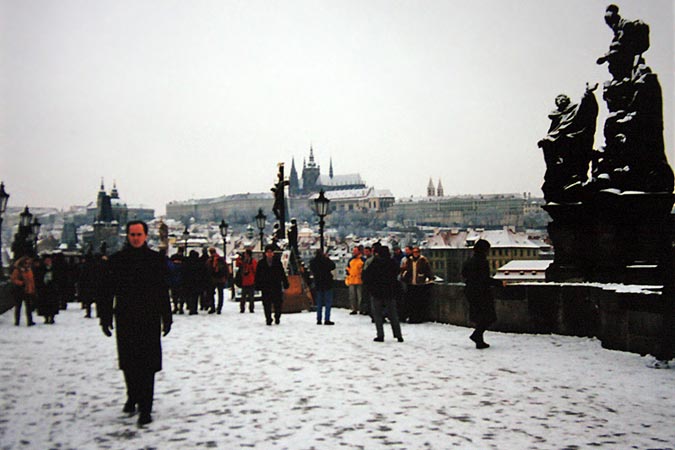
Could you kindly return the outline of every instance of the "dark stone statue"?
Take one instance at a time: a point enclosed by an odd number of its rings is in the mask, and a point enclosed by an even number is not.
[[[285,187],[289,185],[289,181],[284,178],[284,164],[279,162],[278,167],[277,181],[271,190],[274,194],[274,201],[272,209],[275,216],[277,218],[279,231],[277,238],[277,240],[285,238],[285,219],[286,215],[285,191]]]
[[[661,88],[657,77],[646,64],[641,54],[649,48],[649,26],[639,20],[629,21],[621,18],[615,5],[609,5],[604,19],[615,33],[609,51],[598,60],[599,64],[607,63],[612,79],[604,83],[603,96],[610,113],[604,125],[605,146],[602,150],[592,174],[594,191],[611,188],[621,191],[660,192],[672,193],[674,185],[673,173],[666,159],[663,135],[663,109]]]
[[[571,105],[568,98],[560,95],[556,100],[557,110],[550,114],[551,125],[547,136],[538,143],[544,152],[547,168],[543,189],[547,203],[544,207],[552,219],[548,226],[549,235],[555,249],[555,259],[547,270],[547,281],[594,281],[632,284],[667,285],[672,277],[671,249],[673,228],[671,212],[675,200],[673,171],[668,163],[665,151],[662,94],[658,78],[646,64],[643,53],[649,49],[649,26],[640,20],[629,21],[621,17],[617,6],[611,5],[606,8],[605,20],[614,34],[608,51],[597,60],[598,64],[607,64],[611,79],[603,84],[603,96],[609,113],[603,127],[604,147],[592,150],[597,109],[592,88],[588,87],[579,105]],[[586,180],[590,162],[590,179]]]
[[[593,146],[598,110],[598,105],[594,94],[597,84],[591,88],[587,83],[585,92],[579,104],[572,104],[569,97],[563,94],[557,96],[555,100],[556,108],[548,116],[551,121],[551,125],[545,138],[539,141],[538,145],[543,151],[547,168],[542,188],[546,202],[571,202],[578,201],[583,184],[587,181],[590,162],[593,154]]]

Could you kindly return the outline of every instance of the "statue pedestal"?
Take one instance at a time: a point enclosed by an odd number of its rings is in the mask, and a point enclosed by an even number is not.
[[[543,207],[553,219],[547,227],[555,250],[554,261],[547,271],[547,281],[584,281],[635,284],[664,284],[661,272],[664,259],[669,256],[671,244],[671,213],[675,196],[668,193],[617,192],[608,190],[591,194],[582,202],[571,204],[561,204],[549,203]]]

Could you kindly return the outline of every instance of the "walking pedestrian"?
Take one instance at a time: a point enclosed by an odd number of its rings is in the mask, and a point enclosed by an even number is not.
[[[36,290],[34,274],[32,268],[32,259],[27,256],[22,256],[16,261],[14,270],[12,272],[10,278],[13,288],[13,295],[15,303],[15,326],[19,326],[22,305],[25,304],[26,323],[28,327],[35,325],[32,317],[33,301],[36,294]]]
[[[200,259],[199,254],[196,250],[191,250],[185,264],[183,274],[183,279],[185,291],[185,298],[189,315],[198,315],[199,299],[204,291],[204,278],[205,267],[203,263]]]
[[[474,245],[472,257],[463,265],[462,274],[466,283],[465,294],[469,304],[469,318],[475,325],[475,330],[469,337],[475,344],[477,349],[485,349],[490,346],[484,340],[484,333],[497,319],[491,286],[501,286],[501,283],[490,276],[489,264],[487,258],[491,245],[487,240],[479,239]]]
[[[384,338],[383,321],[384,311],[386,308],[393,334],[399,343],[404,341],[402,334],[396,306],[396,298],[398,287],[398,282],[397,277],[399,273],[399,266],[392,260],[388,247],[383,245],[373,246],[374,256],[372,261],[363,272],[363,277],[365,285],[371,296],[371,310],[376,329],[376,333],[375,342],[383,342]]]
[[[310,261],[310,270],[314,277],[315,296],[317,312],[317,324],[322,325],[322,313],[325,307],[325,312],[323,315],[323,323],[326,325],[335,325],[330,319],[333,297],[333,276],[332,272],[336,266],[334,262],[320,249],[316,249],[315,257]]]
[[[363,287],[362,274],[364,263],[364,259],[361,254],[359,247],[355,246],[353,250],[352,256],[348,262],[346,269],[346,274],[345,283],[348,287],[349,297],[351,309],[350,315],[354,315],[358,314],[363,298]]]
[[[272,311],[274,311],[274,322],[279,325],[282,312],[281,310],[283,299],[283,289],[288,289],[289,282],[279,257],[275,255],[273,243],[265,246],[263,257],[258,261],[255,279],[255,287],[262,292],[262,299],[266,322],[268,326],[272,324]]]
[[[100,323],[104,334],[110,338],[113,325],[113,315],[115,320],[119,368],[123,371],[127,390],[127,399],[122,412],[133,414],[138,404],[139,415],[138,425],[142,426],[152,421],[151,415],[153,402],[155,373],[162,370],[161,335],[165,336],[171,331],[172,317],[167,285],[168,269],[165,259],[157,252],[150,249],[146,244],[148,228],[147,223],[140,221],[132,221],[127,224],[127,244],[124,249],[111,256],[109,265],[108,294],[104,297],[99,306]],[[113,295],[115,299],[115,307],[113,308]]]
[[[59,311],[59,299],[56,287],[55,273],[51,256],[45,256],[41,263],[35,270],[36,294],[37,292],[36,301],[38,314],[44,317],[44,324],[55,324],[55,316]]]
[[[177,252],[170,256],[168,265],[169,269],[169,283],[170,293],[173,304],[173,314],[184,314],[184,306],[186,303],[187,290],[186,292],[185,281],[186,261],[184,255],[183,248],[179,247]]]
[[[220,257],[214,247],[209,247],[209,258],[207,262],[207,265],[210,277],[210,281],[212,286],[211,291],[216,290],[218,298],[217,306],[215,308],[215,312],[221,315],[224,302],[224,292],[229,276],[229,272],[225,257]],[[209,313],[214,311],[212,303]]]
[[[253,254],[251,249],[246,249],[242,258],[237,259],[238,274],[237,281],[241,289],[240,308],[240,313],[244,313],[247,300],[249,304],[249,312],[254,314],[255,284],[258,261],[253,258]]]

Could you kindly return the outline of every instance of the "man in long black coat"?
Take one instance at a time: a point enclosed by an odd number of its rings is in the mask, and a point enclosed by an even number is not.
[[[267,326],[272,324],[272,307],[274,310],[274,320],[276,324],[280,324],[281,310],[283,299],[283,289],[288,289],[289,283],[286,274],[279,257],[274,254],[274,245],[266,245],[264,255],[258,262],[255,278],[255,287],[262,292],[262,299]]]
[[[485,343],[483,335],[489,326],[497,320],[494,302],[491,287],[501,285],[498,281],[491,278],[487,257],[490,247],[489,242],[483,239],[479,239],[474,245],[474,254],[463,266],[462,273],[466,283],[465,294],[469,303],[469,318],[475,325],[475,329],[470,338],[476,344],[476,348],[481,349],[489,348],[489,344]]]
[[[123,411],[130,414],[134,414],[137,404],[139,411],[138,425],[143,425],[152,421],[151,415],[153,399],[155,373],[162,369],[161,334],[166,336],[171,329],[172,319],[167,283],[168,267],[164,257],[147,247],[147,224],[141,221],[132,221],[127,224],[127,237],[128,245],[110,258],[107,294],[101,302],[99,312],[102,331],[106,336],[110,336],[113,325],[113,314],[115,319],[119,368],[123,371],[127,388],[127,399]]]

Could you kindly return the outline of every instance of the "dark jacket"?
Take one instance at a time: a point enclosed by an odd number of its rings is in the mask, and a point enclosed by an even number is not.
[[[491,286],[501,286],[500,282],[491,278],[488,261],[483,257],[478,257],[474,255],[465,263],[462,269],[462,274],[466,283],[465,294],[470,306],[470,320],[475,323],[489,325],[497,320]]]
[[[264,255],[258,262],[255,277],[255,285],[256,289],[260,290],[264,299],[275,300],[279,300],[283,298],[282,286],[286,290],[289,286],[288,280],[281,262],[279,258],[275,256],[271,265],[267,261]]]
[[[416,280],[414,284],[423,285],[434,279],[433,274],[428,260],[424,256],[420,256],[417,260]],[[413,284],[412,275],[413,277],[413,264],[415,260],[410,255],[406,260],[403,270],[402,279],[407,284]]]
[[[314,284],[316,289],[320,291],[327,291],[333,288],[333,277],[332,272],[336,266],[334,262],[328,257],[323,255],[313,258],[310,262],[310,270],[314,277]]]
[[[111,325],[114,313],[116,329],[119,368],[123,370],[150,370],[156,372],[162,370],[161,339],[162,324],[171,324],[172,318],[167,283],[168,268],[165,259],[157,252],[145,246],[138,248],[128,247],[111,256],[109,265],[108,286],[108,295],[98,304],[101,325]],[[113,295],[116,299],[113,311]]]
[[[37,295],[37,304],[38,314],[46,317],[58,314],[59,310],[59,302],[58,293],[56,287],[55,271],[53,270],[53,266],[48,267],[43,263],[35,272],[35,279]]]
[[[367,290],[374,298],[391,298],[395,296],[399,286],[397,279],[399,272],[399,267],[392,259],[375,256],[363,272],[363,280]]]

